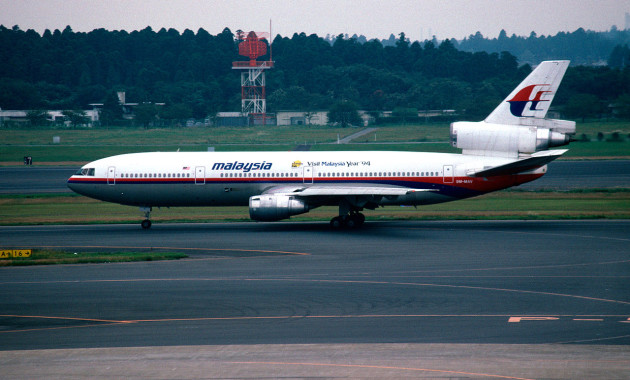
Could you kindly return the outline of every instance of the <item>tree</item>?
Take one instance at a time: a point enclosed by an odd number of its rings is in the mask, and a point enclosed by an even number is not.
[[[348,126],[355,125],[360,125],[362,120],[359,115],[357,106],[354,102],[348,101],[341,101],[334,104],[330,109],[328,113],[328,120],[329,124],[334,124],[338,123],[344,128]]]
[[[610,55],[608,59],[608,66],[616,68],[622,68],[630,65],[630,49],[627,44],[623,46],[619,45],[615,46]]]
[[[144,103],[139,105],[134,109],[135,115],[135,119],[138,123],[142,124],[145,129],[148,129],[149,125],[157,119],[158,111],[156,105],[151,103]]]
[[[596,32],[580,29],[572,33],[561,32],[554,36],[509,36],[502,30],[498,38],[490,39],[477,32],[462,41],[432,39],[422,42],[409,41],[405,33],[391,36],[389,40],[367,40],[362,37],[342,35],[327,40],[314,34],[298,33],[289,38],[278,35],[273,40],[275,66],[267,76],[268,108],[330,109],[339,99],[354,101],[358,108],[366,110],[392,109],[396,107],[425,109],[429,107],[467,109],[468,113],[480,114],[493,99],[478,90],[486,83],[506,82],[508,89],[493,85],[503,98],[532,68],[526,64],[536,65],[543,59],[571,59],[572,63],[553,104],[563,106],[575,94],[593,94],[603,104],[609,104],[630,89],[630,48],[630,31],[613,29],[609,32]],[[105,126],[122,121],[122,110],[114,91],[124,87],[134,102],[160,102],[185,105],[195,118],[202,118],[217,111],[240,110],[239,72],[231,69],[233,61],[240,60],[234,33],[227,29],[214,36],[204,30],[179,32],[174,29],[155,31],[150,28],[131,32],[99,29],[86,33],[73,31],[70,27],[42,33],[0,26],[0,46],[11,46],[11,49],[0,49],[0,106],[4,109],[83,109],[93,103],[106,103],[101,118]],[[435,80],[458,83],[445,89],[431,88]],[[580,66],[606,61],[610,64],[602,67]]]
[[[418,110],[415,108],[400,107],[396,107],[392,112],[392,116],[398,121],[402,122],[402,124],[406,124],[407,121],[416,122],[418,121]]]
[[[26,115],[27,120],[28,119],[31,126],[42,126],[47,124],[48,122],[47,117],[48,119],[49,115],[45,110],[29,110]]]
[[[104,101],[103,108],[100,115],[100,119],[104,125],[109,126],[118,121],[122,119],[122,108],[116,92],[112,91],[107,95]]]
[[[630,94],[621,94],[616,100],[615,105],[617,111],[617,115],[622,118],[625,118],[630,119]]]
[[[585,118],[598,116],[601,111],[601,107],[599,99],[595,95],[587,94],[576,94],[569,99],[564,109],[564,111],[569,118],[581,118],[583,122]]]
[[[62,113],[67,121],[69,122],[71,127],[75,127],[88,124],[90,120],[86,115],[85,111],[79,110],[63,110]]]
[[[192,117],[193,111],[191,107],[186,104],[182,103],[178,103],[174,104],[167,104],[164,108],[160,110],[159,117],[166,120],[183,120]]]

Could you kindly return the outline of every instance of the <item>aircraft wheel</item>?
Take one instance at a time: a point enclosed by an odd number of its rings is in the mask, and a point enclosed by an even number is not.
[[[345,218],[344,223],[345,227],[352,229],[357,227],[359,226],[359,222],[358,218],[354,215],[350,215]]]
[[[338,229],[342,227],[343,224],[342,221],[341,217],[337,216],[337,217],[332,218],[330,222],[330,226],[334,229]]]
[[[365,215],[361,213],[357,213],[356,216],[359,223],[359,226],[363,225],[363,224],[365,221]]]
[[[141,222],[141,225],[143,229],[148,229],[150,228],[152,224],[150,220],[148,219],[146,219]]]

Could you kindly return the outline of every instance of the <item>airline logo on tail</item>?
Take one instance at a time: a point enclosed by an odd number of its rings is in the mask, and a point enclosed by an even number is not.
[[[534,85],[527,86],[520,90],[511,100],[507,100],[510,104],[510,112],[517,117],[534,117],[536,111],[542,111],[542,109],[538,109],[537,107],[540,102],[547,102],[551,100],[541,99],[545,95],[553,92],[544,89],[550,88],[550,84],[536,84]],[[531,103],[530,107],[526,106]]]

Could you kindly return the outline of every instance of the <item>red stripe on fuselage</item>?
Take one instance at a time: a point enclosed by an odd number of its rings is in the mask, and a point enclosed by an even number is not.
[[[432,188],[432,184],[442,187],[458,188],[481,193],[485,193],[519,185],[542,177],[544,173],[533,174],[510,175],[491,177],[455,177],[451,178],[437,177],[405,177],[401,176],[383,177],[313,177],[313,184],[340,184],[359,183],[386,184],[421,189]],[[144,184],[148,185],[171,184],[193,184],[201,182],[214,184],[227,183],[267,183],[271,182],[280,183],[311,184],[311,178],[293,177],[224,177],[195,178],[109,178],[109,185],[114,183],[118,185],[129,184]],[[108,185],[108,178],[84,177],[73,177],[68,180],[69,183],[100,184]]]

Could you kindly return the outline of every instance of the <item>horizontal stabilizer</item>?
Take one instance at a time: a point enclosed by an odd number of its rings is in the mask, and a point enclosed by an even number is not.
[[[489,177],[516,174],[536,169],[556,159],[566,152],[568,150],[550,150],[546,151],[543,151],[532,154],[531,157],[522,159],[506,164],[481,170],[472,172],[467,174],[474,177]]]

